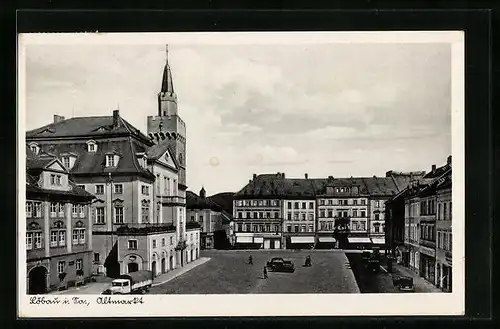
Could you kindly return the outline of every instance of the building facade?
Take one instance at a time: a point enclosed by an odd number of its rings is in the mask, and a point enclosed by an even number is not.
[[[187,193],[187,217],[190,223],[198,223],[200,226],[201,237],[200,244],[200,249],[229,249],[231,244],[229,240],[231,216],[218,204],[210,197],[206,197],[206,190],[202,187],[200,191],[199,196],[189,191]]]
[[[240,191],[235,193],[233,211],[235,242],[235,248],[281,249],[283,244],[283,236],[282,232],[283,222],[283,193],[285,177],[282,173],[273,174],[259,175],[254,174],[253,179]]]
[[[441,178],[437,186],[436,200],[437,206],[436,228],[437,232],[436,249],[436,271],[435,282],[436,286],[447,292],[452,292],[452,178],[451,169],[445,176]]]
[[[69,174],[61,161],[56,158],[39,158],[27,150],[28,155],[26,171],[27,175],[26,188],[26,226],[27,274],[27,294],[40,294],[56,289],[63,289],[87,281],[92,273],[92,237],[91,202],[94,196],[77,187],[69,178]]]
[[[105,273],[109,276],[118,276],[124,269],[123,261],[118,258],[122,249],[118,242],[124,240],[118,230],[123,227],[136,228],[151,227],[151,229],[139,231],[145,234],[142,240],[161,241],[163,235],[170,236],[172,227],[175,227],[175,266],[182,266],[191,256],[191,251],[186,239],[187,234],[186,221],[186,126],[177,112],[177,97],[174,92],[172,77],[167,55],[167,59],[164,69],[161,89],[158,95],[158,116],[148,118],[148,137],[121,117],[117,109],[112,116],[68,118],[55,115],[53,123],[26,133],[27,144],[33,152],[47,156],[60,157],[72,180],[82,188],[96,196],[92,206],[93,236],[93,270],[96,274]],[[149,254],[144,257],[146,264],[153,265]],[[158,254],[157,261],[161,263],[162,254]]]

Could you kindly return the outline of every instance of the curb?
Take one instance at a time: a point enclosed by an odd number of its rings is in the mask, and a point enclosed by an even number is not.
[[[199,266],[200,265],[204,264],[210,260],[211,260],[211,258],[205,257],[201,258],[199,258],[200,262],[194,266],[191,267],[187,269],[185,267],[180,269],[180,271],[174,274],[169,278],[161,282],[154,283],[150,286],[154,287],[157,286],[164,284],[193,269]]]

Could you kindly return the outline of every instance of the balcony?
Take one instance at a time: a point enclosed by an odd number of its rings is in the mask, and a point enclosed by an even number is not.
[[[419,242],[419,244],[426,247],[435,249],[436,245],[435,241],[430,240],[420,239]]]
[[[170,232],[175,232],[176,228],[174,224],[156,223],[146,223],[142,224],[134,223],[128,223],[130,224],[125,224],[116,229],[117,234],[126,235],[140,235],[153,233]]]

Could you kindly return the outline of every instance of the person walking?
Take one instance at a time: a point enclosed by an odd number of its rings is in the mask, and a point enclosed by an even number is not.
[[[248,259],[248,264],[253,265],[253,257],[250,255]]]
[[[263,269],[263,278],[266,279],[268,278],[267,272],[267,268],[265,266]]]

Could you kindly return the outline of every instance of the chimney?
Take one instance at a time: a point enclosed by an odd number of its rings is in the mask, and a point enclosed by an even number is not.
[[[285,178],[285,173],[281,173],[281,176],[284,180]]]
[[[386,177],[392,177],[393,171],[394,170],[391,170],[386,172]]]
[[[57,123],[62,121],[66,119],[64,118],[66,117],[58,115],[54,115],[53,118],[53,123]]]
[[[436,169],[436,165],[434,163],[431,168],[432,168],[432,173],[435,173]]]
[[[452,156],[450,154],[447,159],[447,164],[450,165],[451,165],[452,160]]]
[[[120,110],[114,110],[113,113],[113,127],[119,127],[120,123],[119,116],[120,118],[119,111]]]
[[[308,179],[308,173],[305,173],[305,179]]]
[[[253,177],[254,181],[255,180],[257,176],[254,172]]]

